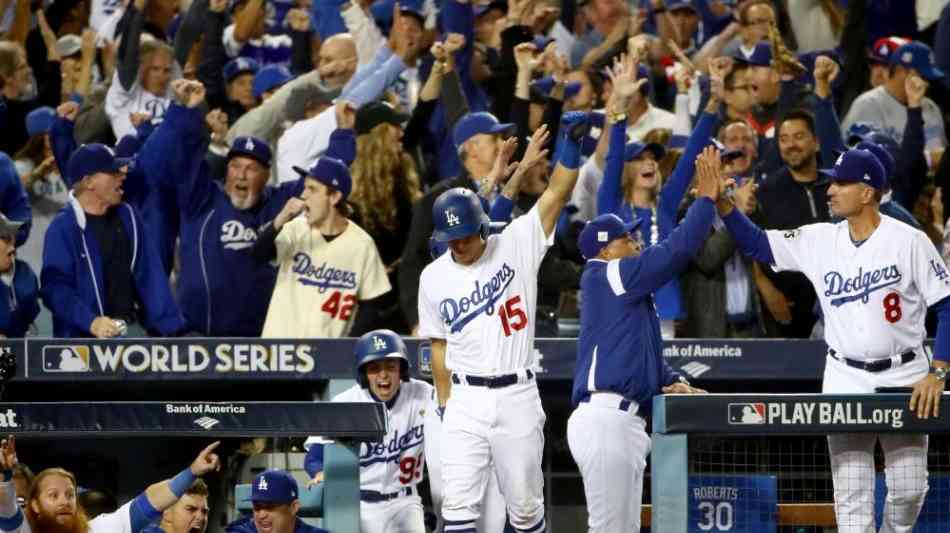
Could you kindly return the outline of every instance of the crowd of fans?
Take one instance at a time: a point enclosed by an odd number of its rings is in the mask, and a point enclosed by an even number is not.
[[[922,230],[950,256],[950,227],[945,231],[943,185],[950,177],[943,110],[950,101],[950,11],[947,0],[493,0],[360,0],[0,0],[0,222],[0,278],[8,302],[0,307],[0,334],[67,337],[162,336],[349,337],[384,326],[409,335],[418,325],[417,299],[420,271],[442,249],[430,242],[433,199],[458,185],[476,191],[499,226],[528,211],[545,188],[562,112],[583,111],[598,125],[587,140],[580,177],[540,272],[538,336],[554,335],[553,319],[572,315],[583,264],[576,237],[586,221],[605,212],[645,220],[639,230],[646,245],[659,243],[676,226],[690,203],[696,155],[712,142],[722,149],[737,206],[767,229],[787,229],[830,219],[824,169],[855,144],[873,152],[889,174],[881,211]],[[687,272],[655,293],[665,337],[798,337],[818,336],[822,324],[812,287],[800,274],[777,273],[738,254],[734,240],[720,222]],[[641,83],[624,116],[605,117],[603,108],[613,89],[605,70],[623,55],[637,58]],[[529,149],[528,137],[546,127],[544,150]]]

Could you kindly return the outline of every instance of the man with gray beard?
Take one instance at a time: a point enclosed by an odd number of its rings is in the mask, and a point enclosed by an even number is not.
[[[271,152],[266,142],[255,137],[239,137],[234,140],[228,153],[227,170],[223,188],[213,180],[204,161],[206,145],[202,135],[203,115],[199,107],[205,97],[205,87],[199,82],[181,80],[174,83],[175,100],[162,123],[149,138],[142,151],[167,154],[169,171],[164,177],[175,190],[181,214],[180,242],[181,273],[177,288],[178,301],[190,330],[208,336],[260,337],[278,270],[271,264],[255,260],[249,252],[257,240],[260,228],[273,219],[290,199],[299,196],[303,189],[303,178],[275,187],[265,185],[270,174]],[[349,155],[344,154],[343,159],[351,160],[356,148],[352,130],[337,130],[330,140],[340,139]]]

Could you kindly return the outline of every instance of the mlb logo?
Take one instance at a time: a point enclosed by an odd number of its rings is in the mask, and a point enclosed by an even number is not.
[[[44,372],[50,373],[57,372],[89,372],[90,351],[88,346],[80,345],[49,345],[43,347],[42,355]]]
[[[765,415],[766,407],[764,403],[729,403],[728,407],[729,425],[752,425],[765,424]]]

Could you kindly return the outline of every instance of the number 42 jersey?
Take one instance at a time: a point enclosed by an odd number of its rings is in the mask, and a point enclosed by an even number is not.
[[[553,242],[553,235],[545,236],[538,210],[536,206],[527,213],[515,219],[501,234],[488,237],[483,255],[471,265],[462,265],[455,261],[451,252],[447,252],[426,267],[421,275],[419,289],[419,336],[446,340],[446,366],[458,373],[485,376],[509,373],[535,365],[534,340],[538,271],[545,253]]]

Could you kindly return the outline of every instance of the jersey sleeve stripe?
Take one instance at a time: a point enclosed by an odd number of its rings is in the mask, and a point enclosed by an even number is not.
[[[608,261],[606,272],[607,279],[610,286],[616,296],[621,296],[626,293],[626,291],[623,285],[619,269],[620,263],[619,259]]]

